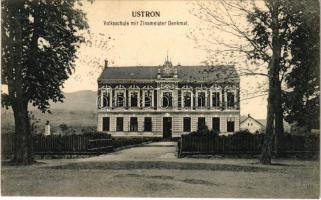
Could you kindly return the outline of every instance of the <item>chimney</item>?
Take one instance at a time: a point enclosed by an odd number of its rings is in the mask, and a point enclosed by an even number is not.
[[[109,67],[108,66],[108,61],[109,60],[105,59],[105,68]]]

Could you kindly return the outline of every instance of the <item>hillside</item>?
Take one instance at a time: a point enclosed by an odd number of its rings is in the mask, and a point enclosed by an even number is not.
[[[67,124],[68,126],[84,128],[82,127],[95,127],[97,119],[96,116],[96,100],[97,92],[93,91],[85,90],[81,91],[69,93],[65,93],[65,98],[63,103],[51,103],[51,109],[52,114],[46,113],[42,113],[34,107],[30,105],[29,109],[35,116],[35,118],[40,119],[39,127],[43,129],[47,119],[53,127],[58,127],[58,126],[63,123]],[[11,109],[7,110],[1,108],[1,128],[2,132],[12,131],[14,126],[14,119],[13,114]]]
[[[95,112],[96,110],[96,103],[97,91],[84,90],[83,91],[79,91],[70,93],[65,93],[65,98],[63,103],[59,102],[55,103],[53,102],[49,103],[51,104],[51,109],[54,110],[59,110],[76,111],[74,112],[81,111],[88,111]],[[31,110],[35,110],[35,108],[31,107],[30,111]]]

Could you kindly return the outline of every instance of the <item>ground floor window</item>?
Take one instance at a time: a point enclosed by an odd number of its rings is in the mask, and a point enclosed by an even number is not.
[[[123,117],[117,117],[116,120],[116,131],[123,131]]]
[[[233,118],[228,118],[227,125],[227,132],[234,132],[235,130],[235,122]]]
[[[138,131],[138,124],[137,117],[131,117],[130,120],[130,131],[134,131],[134,132]]]
[[[183,122],[183,131],[186,132],[190,132],[191,130],[191,118],[189,117],[184,117]]]
[[[199,117],[198,120],[198,130],[200,130],[200,128],[205,126],[206,125],[205,121],[205,117]]]
[[[103,126],[102,130],[105,131],[109,131],[110,129],[110,118],[108,117],[103,117]]]
[[[220,132],[220,118],[216,117],[215,116],[212,120],[212,126],[214,131]]]
[[[149,132],[153,131],[152,130],[152,121],[151,117],[145,117],[144,120],[144,131]]]

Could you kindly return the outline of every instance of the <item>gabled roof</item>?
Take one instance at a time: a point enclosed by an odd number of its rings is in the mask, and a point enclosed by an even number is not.
[[[177,70],[177,80],[183,82],[226,82],[239,83],[239,76],[236,71],[234,66],[230,65],[220,65],[218,66],[174,66]],[[158,69],[162,68],[162,66],[132,66],[130,67],[109,67],[105,68],[98,79],[99,82],[129,81],[143,80],[146,81],[156,81],[157,79]]]
[[[240,126],[243,122],[244,123],[249,119],[251,119],[263,127],[265,127],[263,124],[249,115],[248,116],[248,117],[244,119],[244,120],[240,122]]]

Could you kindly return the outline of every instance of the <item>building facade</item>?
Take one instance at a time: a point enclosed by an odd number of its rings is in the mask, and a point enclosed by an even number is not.
[[[239,100],[240,80],[234,66],[180,66],[182,65],[173,66],[169,59],[161,66],[112,67],[108,67],[108,62],[106,61],[104,70],[98,79],[98,94],[97,103],[98,121],[97,130],[110,133],[114,136],[135,136],[139,135],[148,136],[157,136],[166,138],[177,137],[184,133],[188,133],[197,130],[198,126],[207,125],[209,129],[213,129],[223,134],[228,134],[239,130],[240,118],[240,107]]]
[[[265,128],[263,124],[258,121],[248,114],[248,117],[241,122],[240,125],[240,130],[247,130],[251,133],[256,134],[260,134],[264,132]]]

